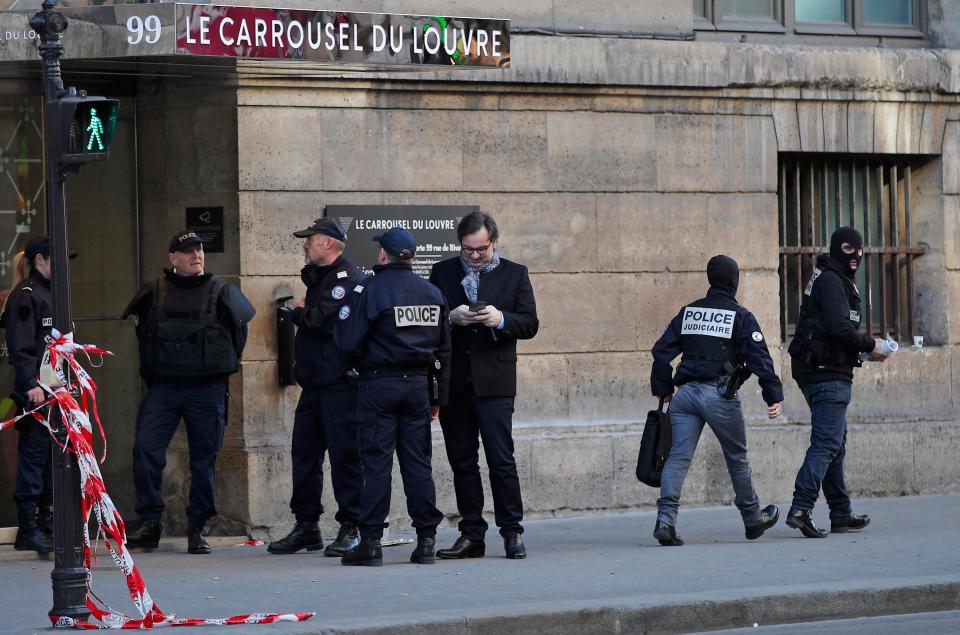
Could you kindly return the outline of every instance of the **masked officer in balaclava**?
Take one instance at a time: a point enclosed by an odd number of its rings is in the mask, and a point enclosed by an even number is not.
[[[745,423],[737,390],[751,373],[757,375],[770,420],[780,416],[783,391],[758,322],[751,312],[737,303],[736,297],[739,281],[739,268],[734,259],[721,255],[710,259],[706,268],[710,287],[707,296],[682,308],[654,346],[651,388],[654,395],[670,403],[672,446],[661,475],[661,490],[654,536],[663,546],[678,546],[684,543],[675,530],[682,486],[704,425],[708,424],[718,438],[735,492],[735,504],[741,512],[747,540],[757,539],[779,519],[779,510],[774,504],[761,509],[752,481],[752,473],[747,454]],[[670,364],[679,354],[682,358],[675,375]]]
[[[827,531],[817,527],[812,518],[813,507],[822,489],[830,510],[831,530],[836,533],[863,528],[870,522],[869,516],[853,514],[844,480],[843,469],[847,428],[845,414],[851,398],[853,367],[860,367],[859,353],[870,353],[870,361],[883,361],[887,355],[881,352],[881,342],[861,332],[860,298],[854,279],[863,256],[863,242],[860,233],[851,227],[841,227],[832,234],[829,255],[819,255],[813,276],[805,289],[794,339],[788,350],[792,359],[792,373],[811,409],[812,428],[809,448],[796,478],[793,501],[786,523],[811,538],[827,537]]]

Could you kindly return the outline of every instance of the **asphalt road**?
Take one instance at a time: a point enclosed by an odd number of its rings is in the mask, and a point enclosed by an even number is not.
[[[960,632],[960,611],[941,612],[886,616],[817,622],[812,622],[717,631],[711,631],[709,635],[881,635],[901,635],[908,633],[919,635],[955,635]]]

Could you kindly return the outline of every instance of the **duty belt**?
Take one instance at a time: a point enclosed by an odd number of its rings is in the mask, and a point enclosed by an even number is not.
[[[429,370],[425,367],[387,367],[385,368],[362,370],[358,372],[361,379],[367,379],[377,377],[418,376],[427,377]]]
[[[684,381],[681,385],[691,383],[700,383],[714,386],[718,385],[720,379],[718,376],[713,378],[690,378]]]

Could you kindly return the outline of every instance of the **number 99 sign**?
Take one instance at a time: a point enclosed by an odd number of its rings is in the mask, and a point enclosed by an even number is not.
[[[138,16],[132,16],[127,20],[126,25],[128,33],[127,42],[132,45],[136,45],[142,42],[149,44],[154,44],[159,41],[161,33],[161,21],[157,15],[149,15],[145,19]]]

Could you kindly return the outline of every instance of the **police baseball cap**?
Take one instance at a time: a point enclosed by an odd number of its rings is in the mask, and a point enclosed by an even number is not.
[[[184,250],[193,245],[205,243],[206,241],[193,231],[181,231],[174,235],[170,242],[169,248],[169,252],[172,253]]]
[[[50,241],[49,237],[44,235],[35,237],[29,240],[24,248],[24,253],[27,260],[32,262],[37,254],[42,254],[49,259],[50,252]],[[74,258],[78,255],[76,251],[71,250],[69,253],[69,258]]]
[[[294,232],[293,235],[299,238],[305,238],[317,234],[322,234],[333,238],[342,242],[346,240],[346,232],[337,220],[332,218],[323,217],[315,220],[312,225],[305,229]]]
[[[385,233],[374,237],[373,240],[379,243],[384,250],[395,257],[407,260],[413,259],[416,252],[416,241],[413,235],[404,228],[394,227]]]

